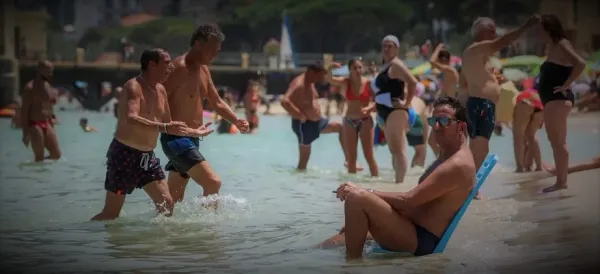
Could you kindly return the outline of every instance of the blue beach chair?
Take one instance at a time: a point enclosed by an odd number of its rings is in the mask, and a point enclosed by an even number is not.
[[[442,253],[445,249],[449,241],[459,222],[465,213],[468,207],[488,176],[491,172],[495,165],[498,161],[498,157],[494,154],[488,154],[488,155],[476,175],[477,182],[475,186],[470,194],[466,200],[457,212],[455,216],[448,226],[441,238],[433,253]],[[395,252],[386,250],[382,248],[377,244],[370,250],[370,253],[405,253],[403,252]]]

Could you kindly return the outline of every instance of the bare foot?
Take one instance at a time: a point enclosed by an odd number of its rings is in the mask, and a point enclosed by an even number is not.
[[[556,172],[556,170],[554,166],[551,166],[545,163],[542,164],[543,169],[555,176],[557,175]]]
[[[356,168],[357,171],[362,171],[365,169],[357,163]],[[347,161],[344,165],[347,169],[348,166]]]
[[[556,184],[550,187],[543,189],[543,193],[547,193],[564,189],[566,189],[569,187],[565,184],[566,185],[561,185],[557,183]]]

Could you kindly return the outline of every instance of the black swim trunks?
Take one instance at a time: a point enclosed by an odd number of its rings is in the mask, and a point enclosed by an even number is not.
[[[495,117],[496,113],[495,104],[491,101],[487,99],[476,97],[469,97],[466,103],[468,118],[469,120],[468,127],[470,138],[472,139],[479,136],[483,137],[489,140],[490,139],[495,127]]]
[[[297,119],[292,119],[292,128],[297,137],[300,144],[303,145],[310,145],[314,141],[320,137],[320,133],[328,126],[329,120],[325,118],[321,118],[320,120],[316,121],[308,121],[302,122]]]
[[[160,141],[162,146],[163,151],[169,160],[165,167],[165,171],[176,171],[184,178],[189,178],[187,172],[195,165],[206,160],[199,151],[199,138],[177,136],[163,133],[160,137]]]
[[[105,183],[105,190],[121,195],[131,194],[135,188],[142,188],[149,183],[162,180],[166,178],[164,173],[160,165],[160,161],[155,155],[153,151],[141,151],[130,147],[122,143],[114,138],[109,147],[107,154],[107,169]]]

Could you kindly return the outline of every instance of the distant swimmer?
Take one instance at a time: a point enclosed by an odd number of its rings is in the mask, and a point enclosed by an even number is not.
[[[345,224],[338,233],[320,244],[321,249],[345,245],[347,259],[361,258],[366,240],[374,240],[385,250],[410,253],[416,256],[432,254],[450,223],[473,189],[475,182],[476,167],[467,143],[467,115],[465,107],[454,97],[441,97],[434,102],[433,116],[427,119],[432,127],[441,148],[440,156],[425,172],[419,180],[419,184],[408,192],[383,192],[370,189],[364,189],[352,183],[343,183],[336,191],[337,198],[344,202]]]
[[[219,116],[233,124],[243,133],[248,133],[249,125],[247,121],[237,116],[228,103],[221,98],[213,82],[209,66],[220,50],[225,36],[217,26],[208,24],[202,24],[192,33],[189,45],[189,49],[184,55],[177,57],[174,61],[174,69],[164,83],[167,93],[173,119],[184,122],[189,127],[197,130],[198,135],[186,137],[178,136],[168,132],[162,133],[160,137],[162,148],[169,161],[164,169],[169,171],[169,187],[174,201],[178,202],[183,200],[186,187],[190,177],[202,187],[204,196],[218,194],[221,186],[221,180],[200,150],[200,137],[204,136],[204,132],[213,130],[208,128],[212,122],[204,123],[203,99],[207,99],[208,103]]]
[[[411,126],[406,135],[408,145],[414,148],[415,152],[411,164],[411,168],[418,166],[423,167],[425,166],[426,154],[427,151],[426,142],[427,137],[434,134],[429,134],[430,128],[427,123],[427,120],[429,116],[429,111],[424,101],[415,95],[411,103],[411,108],[408,119],[412,119]]]
[[[370,86],[370,79],[363,76],[364,72],[363,63],[361,58],[356,58],[348,61],[348,66],[350,73],[349,77],[334,77],[332,74],[333,69],[342,67],[336,63],[328,68],[327,80],[332,85],[338,88],[347,101],[347,108],[346,115],[343,119],[342,131],[348,163],[348,173],[355,173],[359,170],[357,164],[357,150],[358,142],[360,139],[364,157],[368,163],[371,176],[379,176],[377,163],[374,154],[374,129],[375,123],[371,115],[375,109],[374,94]]]
[[[154,152],[160,132],[181,135],[206,135],[210,133],[205,129],[201,130],[187,128],[183,122],[173,122],[171,118],[165,89],[161,83],[172,69],[171,59],[168,53],[161,49],[144,50],[141,56],[141,74],[125,82],[118,115],[116,132],[107,152],[107,169],[105,182],[106,198],[104,207],[101,212],[92,218],[92,220],[111,220],[119,217],[126,195],[130,194],[137,188],[143,188],[154,203],[159,213],[172,214],[173,203],[164,173]]]
[[[44,160],[44,154],[45,150],[49,150],[49,159],[57,160],[61,157],[61,153],[57,137],[53,128],[54,114],[53,107],[57,100],[56,90],[52,88],[50,82],[53,70],[53,65],[48,61],[40,61],[37,66],[37,73],[35,78],[26,84],[22,96],[22,104],[20,109],[21,123],[23,134],[23,142],[27,148],[30,143],[34,154],[34,161],[39,162]]]
[[[244,106],[245,110],[246,118],[249,124],[249,129],[253,134],[258,128],[259,122],[258,109],[261,104],[261,96],[260,91],[261,87],[258,81],[250,80],[245,94],[244,95]]]
[[[320,105],[318,101],[319,96],[315,88],[315,84],[324,82],[327,71],[319,62],[308,66],[305,72],[295,77],[291,82],[286,92],[281,101],[282,107],[292,116],[292,129],[298,138],[299,148],[299,158],[297,168],[299,170],[306,170],[311,152],[311,144],[323,134],[330,133],[338,133],[340,145],[345,156],[345,163],[347,163],[347,158],[343,143],[343,136],[341,133],[342,125],[338,122],[332,122],[327,119],[322,117]]]
[[[574,94],[570,88],[574,81],[579,78],[585,69],[587,63],[577,52],[567,37],[563,27],[557,16],[553,15],[542,15],[541,22],[540,35],[547,48],[547,58],[540,68],[540,73],[538,87],[540,98],[544,106],[544,119],[546,132],[551,145],[556,166],[557,174],[557,179],[554,185],[544,189],[545,193],[567,188],[569,160],[569,152],[567,142],[567,119],[572,109],[574,102]]]
[[[509,32],[502,36],[497,37],[495,22],[490,18],[484,17],[476,19],[472,26],[472,33],[474,37],[474,42],[464,51],[463,58],[462,71],[469,96],[466,103],[470,122],[469,128],[470,140],[470,146],[475,162],[477,168],[479,168],[483,162],[489,151],[489,141],[494,130],[496,119],[496,105],[500,96],[500,87],[490,62],[490,57],[516,40],[527,30],[540,22],[540,15],[532,15],[524,25],[517,29]],[[481,198],[478,194],[476,198]]]
[[[97,129],[95,127],[89,126],[88,121],[88,119],[84,117],[83,116],[80,120],[79,124],[83,131],[86,132],[97,132]]]

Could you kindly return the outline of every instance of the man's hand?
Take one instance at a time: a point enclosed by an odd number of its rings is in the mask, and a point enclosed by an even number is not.
[[[527,28],[528,27],[531,27],[536,25],[540,23],[541,21],[541,16],[538,14],[534,14],[532,15],[531,15],[526,23]]]
[[[209,122],[205,124],[197,128],[198,129],[188,128],[187,127],[185,136],[196,137],[204,137],[209,135],[215,131],[208,126],[212,125],[212,122]]]
[[[363,190],[361,187],[351,182],[346,182],[342,184],[341,184],[336,191],[336,197],[340,199],[342,201],[346,200],[346,199],[349,195],[357,193]]]
[[[328,70],[332,70],[335,69],[340,68],[343,66],[339,63],[335,63],[336,62],[332,63],[329,67]]]
[[[242,134],[248,133],[249,131],[249,125],[248,121],[247,121],[243,119],[237,119],[235,122],[235,126],[239,129]]]
[[[178,136],[187,136],[186,134],[188,133],[188,129],[187,125],[183,122],[177,121],[172,121],[168,123],[165,125],[166,130],[165,134],[166,133]],[[160,131],[160,127],[159,125],[159,129]]]
[[[25,134],[27,133],[23,134],[22,140],[26,148],[27,147],[28,147],[30,142],[30,138],[29,134]]]

